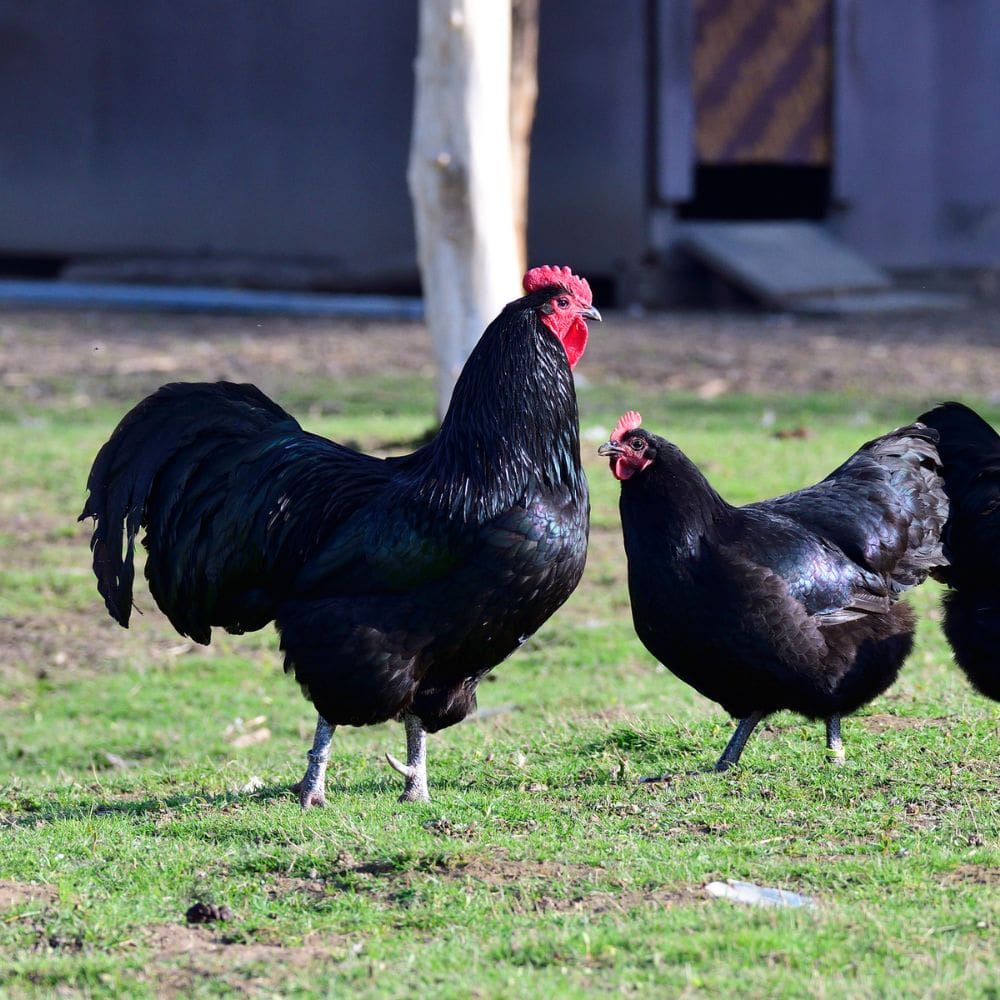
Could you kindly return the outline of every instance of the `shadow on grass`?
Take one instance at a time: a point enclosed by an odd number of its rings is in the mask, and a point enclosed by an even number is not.
[[[214,795],[192,794],[177,794],[169,796],[111,800],[98,803],[92,801],[86,805],[53,807],[41,805],[19,813],[0,818],[0,827],[32,827],[60,821],[119,815],[139,817],[185,807],[197,803],[216,808],[221,808],[228,805],[284,798],[294,801],[296,796],[287,785],[270,785],[251,793],[221,793]]]
[[[245,806],[267,802],[285,802],[299,811],[298,796],[289,783],[277,783],[264,786],[252,792],[224,792],[215,794],[181,793],[166,796],[95,801],[80,805],[48,806],[44,804],[6,815],[0,814],[0,828],[37,827],[51,823],[99,817],[124,816],[138,818],[183,809],[195,805],[220,813],[233,806]],[[402,782],[396,782],[388,775],[383,778],[372,778],[350,783],[331,783],[326,787],[327,805],[306,811],[322,813],[336,807],[339,800],[356,800],[366,797],[388,801],[402,809],[431,805],[435,803],[398,803],[398,796],[402,789]],[[443,780],[432,785],[432,791],[464,792],[468,790],[468,782]],[[491,788],[516,791],[524,781],[512,779],[489,783]]]

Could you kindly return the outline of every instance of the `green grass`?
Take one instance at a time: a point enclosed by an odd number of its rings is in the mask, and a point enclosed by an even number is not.
[[[706,772],[732,731],[730,719],[653,662],[631,632],[613,480],[593,451],[622,409],[633,406],[698,460],[725,496],[738,503],[805,485],[825,474],[864,440],[915,415],[924,401],[861,401],[845,397],[728,398],[710,403],[597,383],[580,393],[595,525],[585,581],[565,608],[481,687],[482,717],[430,738],[431,804],[402,806],[383,751],[402,752],[399,725],[337,731],[328,778],[329,807],[303,814],[286,785],[301,775],[314,717],[293,683],[281,674],[274,635],[221,636],[207,649],[183,642],[143,594],[132,630],[123,632],[105,616],[89,572],[86,527],[74,525],[90,460],[125,407],[105,401],[79,407],[56,393],[51,405],[0,422],[0,768],[0,995],[217,996],[244,992],[288,996],[577,997],[619,992],[663,996],[999,997],[996,940],[1000,922],[1000,712],[973,693],[953,664],[937,623],[938,588],[926,586],[911,596],[922,618],[917,648],[894,689],[844,724],[849,763],[840,771],[824,765],[822,727],[784,713],[751,740],[741,767],[723,777]],[[368,384],[303,386],[291,406],[311,429],[370,447],[414,438],[425,430],[432,389],[383,378]],[[728,877],[805,892],[818,901],[813,910],[752,910],[708,898],[704,885]],[[187,929],[183,914],[196,899],[229,905],[235,917],[228,923]],[[800,427],[812,436],[776,440],[773,429]],[[639,776],[662,773],[669,781],[641,786]],[[240,736],[267,733],[241,747]]]

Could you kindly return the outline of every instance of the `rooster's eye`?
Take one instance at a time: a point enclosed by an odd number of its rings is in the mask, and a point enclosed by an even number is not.
[[[632,450],[637,451],[641,451],[645,445],[643,439],[636,437],[631,440],[629,445]]]
[[[567,308],[569,305],[569,300],[565,297],[558,297],[556,300],[557,305],[561,308]]]

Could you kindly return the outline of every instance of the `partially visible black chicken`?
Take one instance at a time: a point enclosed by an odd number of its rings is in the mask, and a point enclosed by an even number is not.
[[[835,762],[844,760],[839,720],[883,692],[894,680],[913,643],[914,615],[898,596],[944,563],[939,536],[948,513],[933,431],[917,423],[870,441],[819,484],[786,495],[740,507],[729,506],[678,447],[640,427],[640,415],[632,411],[621,417],[610,440],[600,448],[621,484],[620,505],[634,625],[641,642],[672,672],[741,721],[715,768],[721,772],[737,763],[749,736],[764,717],[783,708],[826,720],[828,752]]]
[[[984,420],[966,405],[947,401],[918,418],[940,434],[938,449],[942,460],[945,489],[950,501],[950,514],[944,530],[944,549],[950,565],[937,575],[952,588],[944,596],[944,629],[957,661],[973,685],[985,696],[1000,701],[1000,435]]]
[[[125,416],[93,463],[83,517],[96,519],[92,545],[98,587],[112,616],[127,627],[131,610],[135,537],[145,527],[146,574],[153,597],[178,631],[206,644],[215,625],[237,634],[276,622],[286,663],[320,714],[307,773],[297,787],[303,808],[324,802],[325,772],[333,727],[402,719],[406,724],[408,764],[388,759],[406,778],[403,800],[427,799],[425,735],[461,721],[475,706],[479,680],[537,630],[576,588],[585,564],[589,515],[588,487],[580,463],[578,418],[572,371],[587,344],[587,319],[599,320],[588,283],[565,268],[540,267],[525,274],[525,296],[507,305],[482,336],[463,369],[438,435],[411,455],[380,460],[302,430],[293,417],[251,385],[182,383],[163,386]]]

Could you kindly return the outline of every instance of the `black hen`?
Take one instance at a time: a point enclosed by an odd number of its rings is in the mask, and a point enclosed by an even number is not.
[[[675,446],[641,428],[638,413],[625,414],[600,454],[610,457],[612,473],[621,481],[620,505],[634,625],[644,646],[679,677],[742,721],[715,767],[722,771],[736,763],[750,734],[764,716],[784,708],[827,721],[828,750],[837,762],[843,759],[839,720],[881,693],[893,682],[912,645],[914,615],[897,597],[943,563],[940,536],[947,513],[933,431],[916,423],[869,442],[820,483],[794,493],[736,508],[725,502],[691,461]]]
[[[944,530],[944,549],[950,565],[937,575],[952,588],[944,596],[944,630],[958,663],[973,684],[983,695],[1000,701],[1000,435],[973,410],[957,402],[946,402],[918,418],[938,431],[945,489],[950,501],[950,514]]]
[[[166,385],[127,413],[96,459],[88,482],[90,495],[81,516],[97,520],[92,545],[97,583],[111,615],[127,627],[132,605],[134,541],[145,527],[146,573],[152,595],[178,631],[206,644],[215,625],[239,633],[276,621],[286,662],[320,715],[307,773],[297,787],[303,807],[321,803],[332,728],[401,718],[406,722],[408,762],[389,761],[406,776],[405,799],[426,799],[425,735],[460,721],[475,707],[478,681],[535,631],[570,595],[582,575],[586,554],[589,512],[587,484],[580,463],[578,417],[571,367],[584,351],[588,318],[600,319],[586,282],[565,269],[545,267],[527,272],[524,297],[509,304],[486,330],[464,367],[438,435],[410,456],[374,458],[304,431],[292,417],[253,386],[226,383]]]

